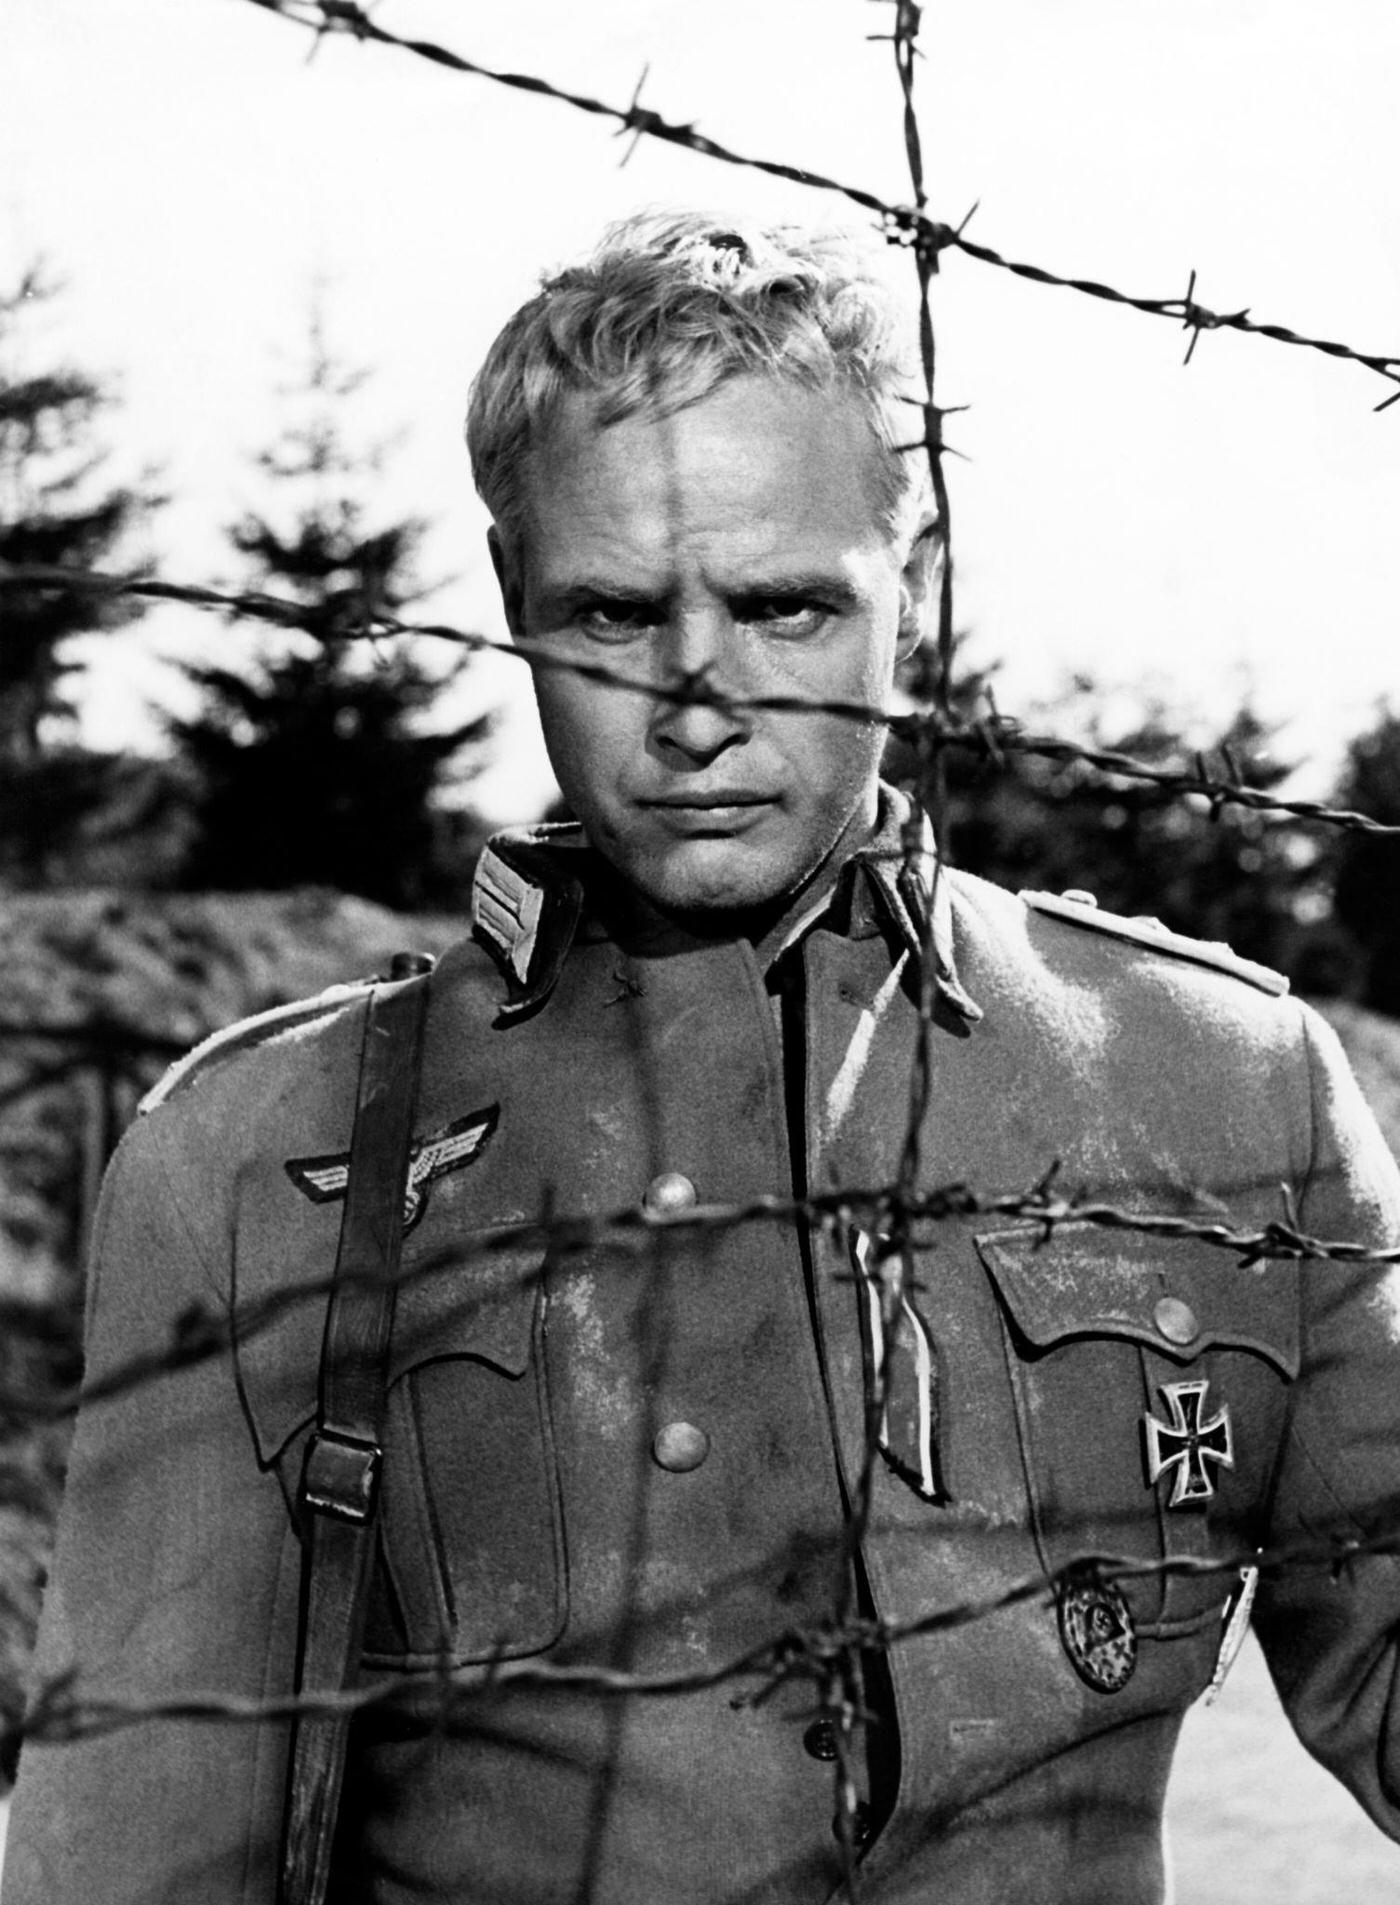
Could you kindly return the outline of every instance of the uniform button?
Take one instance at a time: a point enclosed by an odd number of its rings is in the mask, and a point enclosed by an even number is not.
[[[389,975],[391,980],[398,981],[430,973],[434,968],[435,960],[433,955],[423,952],[409,950],[396,952],[392,955]]]
[[[837,1757],[837,1730],[834,1722],[823,1717],[811,1723],[803,1733],[803,1745],[808,1755],[820,1761],[834,1761]]]
[[[642,1200],[644,1209],[654,1216],[669,1216],[691,1209],[697,1204],[696,1187],[685,1175],[675,1172],[659,1174],[648,1186]]]
[[[684,1473],[698,1468],[707,1457],[710,1447],[710,1438],[704,1430],[690,1423],[680,1421],[668,1424],[659,1430],[653,1441],[653,1456],[660,1467],[671,1472]]]
[[[849,1820],[849,1836],[852,1849],[861,1851],[870,1841],[872,1834],[872,1818],[870,1805],[863,1801],[857,1801]],[[832,1819],[832,1833],[839,1841],[842,1837],[842,1820],[839,1814]]]
[[[1199,1334],[1198,1319],[1189,1304],[1179,1298],[1167,1296],[1160,1299],[1154,1308],[1154,1320],[1159,1333],[1169,1341],[1180,1346],[1189,1345]]]

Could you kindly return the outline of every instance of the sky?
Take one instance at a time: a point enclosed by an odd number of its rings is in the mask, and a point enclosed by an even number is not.
[[[242,0],[0,0],[0,271],[7,282],[38,252],[67,283],[43,344],[112,379],[123,401],[106,421],[114,477],[156,462],[173,501],[151,532],[160,572],[179,580],[230,580],[234,566],[219,531],[258,495],[248,460],[277,427],[277,388],[296,374],[318,285],[334,349],[375,374],[346,412],[351,438],[403,433],[380,481],[384,511],[432,519],[425,570],[449,578],[430,615],[505,640],[459,430],[467,383],[493,335],[545,270],[587,249],[605,221],[646,205],[680,203],[870,228],[866,215],[832,197],[627,137],[569,108],[436,69],[396,49],[309,35]],[[976,661],[996,664],[1000,706],[1015,712],[1081,671],[1126,695],[1165,693],[1209,740],[1246,692],[1283,727],[1280,755],[1306,761],[1300,787],[1316,792],[1381,695],[1400,691],[1400,406],[1373,414],[1391,388],[1358,366],[1227,331],[1203,335],[1188,367],[1178,327],[947,255],[935,289],[940,401],[968,407],[949,423],[957,614]],[[1400,353],[1400,130],[1393,104],[1400,12],[1387,0],[938,0],[926,6],[918,80],[932,210],[1006,255],[1152,297],[1180,296],[1194,267],[1200,301],[1371,350]],[[378,0],[377,25],[625,105],[646,73],[642,102],[746,152],[793,161],[898,199],[909,197],[891,48],[867,37],[887,30],[893,8],[868,0]],[[195,611],[161,610],[132,634],[91,643],[82,719],[97,745],[152,744],[151,699],[178,706],[179,681],[163,658],[224,652],[240,637]],[[502,658],[473,666],[453,714],[489,704],[501,710],[493,763],[473,793],[496,820],[532,817],[549,788],[523,667]],[[888,266],[914,303],[911,261],[891,251]]]

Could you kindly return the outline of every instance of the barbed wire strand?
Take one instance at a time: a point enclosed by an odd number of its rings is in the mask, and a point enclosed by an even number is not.
[[[807,168],[739,152],[699,132],[694,125],[671,122],[634,98],[625,108],[558,86],[538,76],[499,70],[426,40],[398,36],[377,24],[354,0],[249,0],[251,4],[317,35],[340,34],[393,47],[440,67],[569,106],[585,114],[615,120],[622,129],[674,145],[720,163],[751,170],[842,197],[877,216],[891,242],[920,244],[935,254],[952,248],[981,263],[1034,283],[1055,287],[1182,324],[1194,342],[1203,331],[1229,330],[1303,348],[1356,363],[1400,387],[1400,354],[1369,352],[1250,317],[1249,308],[1219,313],[1195,301],[1196,272],[1191,271],[1185,296],[1160,298],[1131,295],[1099,280],[1071,276],[1013,259],[968,237],[963,225],[953,226],[931,217],[921,206],[895,204],[870,191]],[[1399,389],[1374,407],[1379,412],[1400,401]]]
[[[1029,1603],[1052,1605],[1063,1585],[1085,1579],[1116,1582],[1229,1579],[1247,1564],[1269,1579],[1300,1568],[1326,1571],[1336,1579],[1363,1556],[1400,1554],[1400,1525],[1359,1535],[1309,1536],[1264,1549],[1243,1546],[1215,1556],[1131,1557],[1087,1549],[1054,1568],[1020,1575],[995,1591],[958,1600],[903,1622],[868,1620],[784,1630],[720,1664],[678,1671],[645,1673],[592,1664],[492,1657],[435,1676],[452,1700],[493,1699],[512,1686],[566,1689],[608,1696],[679,1696],[750,1678],[760,1685],[735,1699],[735,1706],[759,1705],[781,1683],[797,1676],[816,1679],[832,1657],[959,1629]],[[424,1672],[410,1670],[338,1692],[258,1697],[216,1690],[191,1690],[163,1697],[77,1696],[78,1668],[72,1664],[45,1678],[35,1689],[23,1737],[57,1743],[92,1737],[159,1719],[250,1724],[306,1714],[353,1714],[381,1707],[421,1704]]]
[[[714,1234],[755,1224],[806,1221],[838,1234],[859,1229],[874,1239],[887,1238],[900,1222],[913,1226],[991,1217],[1026,1229],[1042,1247],[1064,1226],[1086,1226],[1178,1242],[1193,1241],[1235,1256],[1243,1269],[1263,1262],[1328,1263],[1343,1266],[1400,1264],[1400,1246],[1382,1247],[1316,1237],[1300,1228],[1291,1190],[1281,1186],[1282,1218],[1251,1226],[1166,1212],[1139,1212],[1110,1201],[1056,1191],[1057,1167],[1052,1163],[1038,1184],[1025,1191],[991,1194],[959,1181],[904,1197],[897,1182],[867,1189],[847,1187],[798,1197],[770,1192],[736,1204],[701,1205],[676,1214],[655,1214],[636,1204],[594,1216],[550,1213],[494,1227],[489,1237],[468,1237],[399,1270],[400,1287],[467,1269],[500,1253],[538,1252],[528,1277],[538,1277],[546,1265],[604,1244],[643,1243],[657,1232]],[[250,1298],[222,1303],[193,1302],[172,1317],[164,1338],[69,1391],[39,1397],[12,1386],[0,1387],[0,1409],[50,1420],[125,1396],[164,1375],[174,1374],[250,1342],[295,1309],[321,1300],[350,1280],[331,1271]]]
[[[919,727],[916,742],[916,797],[902,831],[901,883],[910,906],[924,889],[929,831],[936,847],[927,891],[927,925],[919,935],[918,1008],[892,1220],[871,1245],[872,1278],[881,1320],[879,1355],[862,1344],[865,1403],[861,1456],[844,1529],[845,1556],[834,1622],[837,1631],[850,1629],[861,1581],[862,1556],[873,1511],[881,1435],[887,1412],[904,1307],[915,1281],[915,1260],[908,1206],[921,1174],[922,1139],[932,1088],[932,1043],[940,968],[935,930],[946,861],[947,756],[928,725]],[[931,536],[937,535],[939,556],[934,711],[947,721],[952,712],[952,671],[955,645],[952,514],[943,461],[942,420],[937,405],[937,349],[930,295],[938,252],[925,242],[921,221],[914,246],[924,449],[934,524],[917,526],[911,565],[932,557]],[[861,1652],[854,1644],[838,1652],[820,1683],[822,1701],[835,1721],[835,1816],[848,1905],[859,1905],[856,1772],[857,1714],[865,1706]],[[910,0],[896,0],[891,40],[900,93],[903,142],[915,210],[923,222],[927,204],[921,141],[914,101],[913,79],[921,12]],[[914,579],[907,570],[901,586],[909,589]]]
[[[846,699],[768,695],[740,697],[727,696],[707,675],[659,680],[563,653],[547,639],[502,642],[440,622],[412,622],[370,610],[348,620],[343,607],[328,615],[309,605],[257,591],[231,592],[205,586],[57,565],[11,565],[0,561],[0,594],[9,589],[78,588],[101,594],[132,596],[242,617],[335,640],[436,639],[475,652],[511,657],[533,670],[568,672],[595,683],[662,699],[719,708],[828,716],[865,724],[881,724],[917,749],[923,734],[940,747],[971,752],[997,766],[1007,754],[1024,754],[1149,784],[1165,795],[1201,796],[1214,812],[1229,807],[1377,835],[1400,835],[1400,825],[1321,801],[1276,796],[1243,782],[1240,765],[1226,746],[1220,750],[1225,773],[1211,773],[1198,749],[1191,769],[1165,767],[1113,750],[1025,729],[1017,719],[998,711],[966,719],[934,707],[895,714],[885,707]]]

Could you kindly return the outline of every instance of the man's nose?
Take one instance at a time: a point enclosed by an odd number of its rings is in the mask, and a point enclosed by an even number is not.
[[[744,697],[753,690],[746,680],[738,650],[739,632],[728,615],[711,612],[678,615],[662,636],[661,675],[651,736],[661,749],[701,764],[748,737],[753,714]]]

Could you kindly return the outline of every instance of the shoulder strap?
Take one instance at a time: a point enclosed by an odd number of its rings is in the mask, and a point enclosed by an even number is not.
[[[301,1490],[305,1542],[296,1691],[307,1694],[336,1693],[355,1679],[372,1563],[386,1401],[388,1356],[403,1228],[404,1201],[427,996],[426,965],[401,955],[394,962],[395,981],[373,991],[366,1016],[346,1199],[322,1351],[317,1422],[308,1445]],[[278,1905],[321,1905],[325,1898],[349,1729],[349,1715],[301,1714],[292,1726]]]

